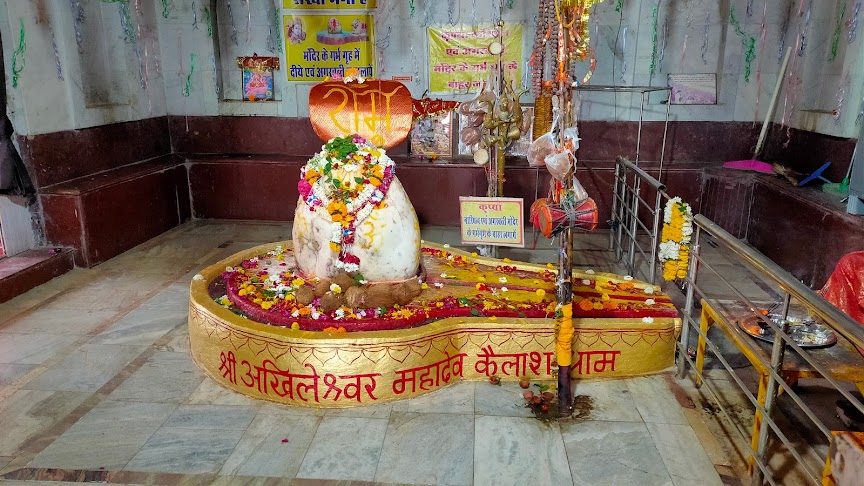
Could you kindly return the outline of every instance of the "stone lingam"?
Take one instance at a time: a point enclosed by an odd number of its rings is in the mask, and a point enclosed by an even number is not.
[[[406,193],[395,175],[394,164],[385,151],[358,135],[332,138],[301,170],[301,179],[298,185],[300,195],[293,226],[296,264],[300,271],[311,277],[333,279],[344,273],[372,283],[403,281],[418,276],[420,256],[420,233],[418,219]]]

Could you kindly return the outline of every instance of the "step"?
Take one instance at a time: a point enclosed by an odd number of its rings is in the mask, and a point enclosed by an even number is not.
[[[40,248],[30,250],[11,256],[0,258],[0,304],[28,291],[33,288],[67,272],[74,268],[73,255],[73,250],[66,248]]]

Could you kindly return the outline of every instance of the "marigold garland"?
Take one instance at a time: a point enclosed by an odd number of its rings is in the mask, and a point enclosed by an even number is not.
[[[693,230],[693,219],[692,210],[689,204],[683,202],[678,196],[667,201],[664,212],[664,223],[661,234],[661,242],[659,246],[659,259],[663,266],[663,278],[667,281],[686,278],[689,262],[690,251],[689,246]]]
[[[329,248],[339,255],[336,266],[350,273],[359,271],[360,259],[351,252],[356,229],[371,213],[374,208],[382,207],[394,174],[393,162],[384,151],[359,135],[331,139],[301,170],[301,178],[297,189],[311,212],[317,211],[332,221],[333,225]]]

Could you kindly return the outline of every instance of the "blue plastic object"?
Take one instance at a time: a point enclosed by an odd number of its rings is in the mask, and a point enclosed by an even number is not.
[[[813,180],[820,179],[826,183],[830,183],[832,182],[821,175],[831,164],[830,160],[798,184],[799,187],[803,186],[813,181]]]

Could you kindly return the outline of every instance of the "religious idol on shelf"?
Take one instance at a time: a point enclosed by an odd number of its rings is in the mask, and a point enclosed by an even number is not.
[[[242,75],[243,99],[250,101],[272,101],[274,98],[274,82],[273,71],[279,69],[279,57],[259,57],[255,52],[252,56],[237,57],[237,63],[242,71]]]

